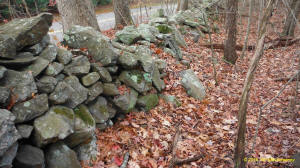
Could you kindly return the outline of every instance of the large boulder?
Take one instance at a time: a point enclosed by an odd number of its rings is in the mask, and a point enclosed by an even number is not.
[[[59,82],[56,87],[54,91],[55,92],[52,92],[49,96],[49,100],[54,104],[63,104],[67,102],[72,96],[72,95],[75,91],[71,86],[66,83],[67,82],[61,81],[63,82]]]
[[[65,73],[69,75],[84,75],[88,73],[89,73],[90,69],[90,63],[87,57],[85,56],[79,56],[74,58],[73,58],[71,63],[65,66],[64,70],[64,74]]]
[[[114,97],[113,101],[116,106],[120,108],[122,112],[127,113],[131,112],[134,108],[136,104],[137,100],[138,94],[134,89],[131,89],[130,92],[127,92],[123,95],[118,96]]]
[[[52,144],[47,150],[45,154],[46,156],[46,162],[47,168],[81,168],[80,164],[78,160],[75,152],[68,147],[68,146],[61,142],[57,142],[59,143]]]
[[[20,136],[14,124],[15,117],[12,113],[7,110],[4,109],[0,109],[0,157],[2,157],[5,153],[20,137]]]
[[[12,70],[7,70],[7,72],[4,78],[2,79],[1,80],[0,85],[4,86],[7,88],[11,88],[11,93],[14,97],[16,103],[27,99],[32,96],[33,93],[37,93],[37,89],[33,76],[31,72],[20,72]]]
[[[25,51],[31,52],[34,55],[39,55],[50,43],[50,35],[48,34],[46,35],[45,35],[41,41],[41,42],[38,43],[30,47],[25,49]]]
[[[57,82],[56,78],[49,76],[44,76],[40,78],[36,83],[37,87],[39,92],[44,93],[49,93],[53,92],[53,91],[55,88],[58,82]]]
[[[151,75],[148,73],[144,73],[141,71],[135,70],[131,70],[133,71],[124,71],[120,74],[119,79],[122,82],[128,86],[132,87],[140,93],[146,92],[150,90],[152,88],[152,84]]]
[[[140,24],[138,28],[137,29],[138,31],[141,35],[144,40],[151,42],[156,42],[156,35],[160,34],[159,33],[159,31],[154,27],[148,24]]]
[[[16,58],[11,60],[9,59],[0,59],[0,65],[3,65],[7,67],[7,68],[14,69],[21,69],[19,68],[24,67],[31,64],[36,60],[37,60],[38,57],[34,57],[32,53],[28,52],[21,52],[23,53],[19,53],[14,57]]]
[[[73,109],[74,108],[85,101],[86,99],[87,101],[88,92],[89,90],[81,85],[80,81],[79,80],[76,76],[70,76],[66,78],[65,77],[64,82],[67,83],[72,89],[73,87],[74,92],[72,92],[72,96],[68,100],[65,105]]]
[[[138,46],[136,51],[137,59],[140,63],[142,66],[145,72],[152,73],[152,72],[154,69],[154,61],[152,57],[152,53],[149,47],[140,45],[141,46]]]
[[[138,98],[137,105],[139,107],[144,111],[148,111],[152,109],[153,108],[158,105],[159,99],[157,94],[147,94],[149,95],[142,96]]]
[[[97,62],[99,61],[103,65],[109,65],[114,64],[116,63],[117,55],[113,48],[109,38],[103,35],[99,32],[90,27],[84,27],[76,25],[76,26],[71,27],[71,29],[65,33],[64,38],[65,41],[68,46],[72,48],[87,48],[92,58]]]
[[[95,130],[95,125],[96,127],[95,121],[93,117],[90,113],[88,108],[84,105],[80,105],[74,109],[75,117],[75,122],[74,133],[68,136],[64,141],[69,147],[73,148],[83,143],[90,141]]]
[[[113,118],[116,113],[116,110],[109,105],[111,104],[108,104],[105,98],[100,96],[95,101],[91,102],[88,106],[89,110],[94,118],[96,123],[104,123],[111,118]]]
[[[13,59],[15,56],[15,52],[9,52],[15,50],[20,50],[25,47],[33,45],[39,43],[48,32],[50,26],[52,25],[53,15],[49,13],[43,13],[39,15],[34,17],[22,19],[16,19],[0,27],[0,57],[8,58]]]
[[[49,45],[41,52],[39,56],[42,58],[43,58],[49,61],[49,62],[53,62],[56,58],[57,54],[57,46],[56,46],[52,44]]]
[[[142,39],[142,35],[140,33],[135,27],[136,26],[126,26],[123,30],[119,31],[115,34],[117,40],[127,45],[130,45],[136,42],[141,39]]]
[[[18,148],[18,144],[16,141],[4,154],[3,156],[0,156],[0,168],[10,168],[14,167],[12,165],[13,161],[15,158],[17,154]]]
[[[69,108],[62,106],[53,106],[46,114],[34,120],[34,136],[35,144],[39,147],[41,147],[50,143],[56,142],[56,141],[65,139],[66,137],[74,132],[74,120],[75,118],[73,110]]]
[[[47,111],[49,107],[48,106],[48,98],[47,94],[43,94],[39,95],[36,95],[33,99],[23,102],[13,105],[12,112],[16,117],[15,123],[21,123],[32,120],[33,119],[41,115]]]
[[[45,168],[45,161],[44,152],[40,149],[36,147],[29,145],[21,145],[18,151],[18,153],[14,161],[14,167],[17,168]]]
[[[126,69],[133,69],[137,67],[138,63],[137,56],[131,53],[124,51],[123,51],[119,57],[118,59],[118,63],[124,67]]]
[[[201,82],[200,83],[199,79],[193,71],[194,70],[189,69],[181,72],[181,74],[180,74],[182,78],[181,82],[183,86],[186,90],[188,95],[189,95],[197,99],[202,100],[205,98],[206,93],[205,88]]]

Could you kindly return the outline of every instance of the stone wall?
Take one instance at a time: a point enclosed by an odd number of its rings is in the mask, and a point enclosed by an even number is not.
[[[150,44],[154,43],[161,46],[179,60],[183,59],[180,46],[186,47],[184,40],[176,25],[181,23],[192,27],[199,26],[197,22],[185,19],[186,15],[177,15],[172,18],[165,17],[161,11],[148,24],[142,24],[137,27],[129,26],[116,33],[116,38],[112,40],[100,33],[89,27],[73,26],[64,36],[64,45],[68,46],[69,50],[51,44],[47,34],[52,22],[53,16],[47,12],[28,19],[18,19],[10,22],[0,27],[0,168],[8,168],[12,166],[19,168],[45,167],[52,168],[75,168],[80,167],[79,161],[95,159],[97,151],[95,132],[96,127],[102,130],[112,125],[118,119],[133,111],[149,111],[157,105],[159,94],[165,87],[162,77],[167,63],[163,60],[156,58],[150,49]],[[188,90],[195,92],[201,89],[199,93],[190,94],[202,100],[205,95],[205,91],[202,85],[197,83],[193,72],[187,71],[188,76],[182,76],[186,81],[183,86]],[[189,82],[192,78],[197,84]]]

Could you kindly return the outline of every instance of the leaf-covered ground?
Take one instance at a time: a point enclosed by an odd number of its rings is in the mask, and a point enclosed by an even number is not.
[[[109,167],[118,167],[122,164],[124,155],[127,151],[130,156],[128,168],[147,168],[168,167],[172,157],[171,151],[176,125],[180,124],[181,136],[177,145],[177,158],[188,158],[201,153],[206,156],[196,162],[189,163],[180,167],[219,168],[233,167],[234,144],[236,137],[239,100],[250,60],[253,55],[254,51],[247,52],[245,59],[239,59],[235,67],[222,61],[223,50],[215,50],[215,56],[219,59],[216,68],[219,85],[215,86],[210,48],[200,47],[200,44],[209,44],[208,35],[197,43],[192,42],[191,37],[187,35],[186,40],[188,47],[183,49],[184,59],[191,61],[190,68],[194,70],[207,89],[207,98],[202,101],[195,100],[187,95],[184,89],[180,84],[179,72],[189,68],[177,62],[172,56],[152,46],[153,51],[162,59],[166,60],[168,64],[166,71],[167,75],[164,79],[167,88],[162,93],[176,96],[183,103],[178,109],[160,99],[158,106],[149,112],[134,112],[126,116],[124,120],[116,122],[114,126],[102,132],[97,132],[99,153],[97,160],[92,167],[96,168]],[[296,82],[292,82],[277,99],[264,110],[254,152],[251,157],[260,158],[290,158],[300,150],[300,126],[299,121],[300,109],[299,105],[293,106]],[[299,57],[295,53],[300,43],[290,46],[266,50],[257,70],[251,92],[247,118],[247,132],[246,136],[247,152],[251,149],[260,107],[275,96],[287,81],[273,81],[278,78],[291,76],[296,72],[299,61]],[[278,34],[281,30],[283,16],[279,11],[275,11],[271,21],[272,25],[268,32],[268,38],[273,39],[278,38]],[[250,162],[248,167],[292,167],[291,163],[265,162],[255,164]],[[242,44],[246,30],[247,18],[242,18],[242,22],[238,26],[238,44]],[[225,36],[223,24],[219,24],[221,32],[216,34],[212,34],[213,43],[223,44]],[[249,45],[255,45],[257,25],[252,23]],[[103,33],[113,38],[115,31],[111,30]],[[300,33],[297,30],[296,35]]]

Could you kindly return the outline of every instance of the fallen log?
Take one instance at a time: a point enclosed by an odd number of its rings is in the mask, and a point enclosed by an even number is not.
[[[212,44],[213,49],[215,49],[224,50],[224,44]],[[236,50],[241,51],[242,51],[243,47],[242,45],[236,45]],[[200,46],[207,47],[207,48],[211,48],[211,45],[209,44],[200,44]],[[255,46],[248,46],[247,49],[249,51],[256,49],[255,48]]]

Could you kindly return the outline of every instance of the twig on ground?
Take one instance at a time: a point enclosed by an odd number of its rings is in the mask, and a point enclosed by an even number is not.
[[[120,168],[126,168],[127,166],[128,160],[129,162],[129,152],[126,152],[124,157],[122,165],[121,164]]]

